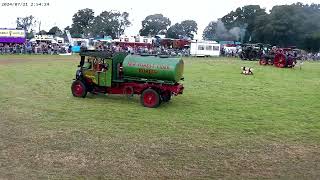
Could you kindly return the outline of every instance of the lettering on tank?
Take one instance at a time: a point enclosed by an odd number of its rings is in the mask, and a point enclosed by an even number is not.
[[[142,68],[138,69],[139,74],[140,73],[147,74],[156,74],[159,72],[157,70],[149,69],[145,69]]]
[[[143,68],[152,69],[159,69],[164,70],[168,70],[171,68],[168,65],[164,64],[152,64],[140,63],[132,62],[128,62],[128,66],[130,67],[134,66]]]

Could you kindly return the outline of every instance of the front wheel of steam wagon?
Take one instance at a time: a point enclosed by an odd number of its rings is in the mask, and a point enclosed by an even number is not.
[[[140,100],[142,105],[146,107],[153,108],[155,108],[159,106],[161,102],[160,96],[158,92],[150,88],[145,90],[144,90],[141,95]]]
[[[72,93],[74,97],[81,97],[85,98],[87,94],[87,89],[85,85],[82,81],[78,80],[77,80],[73,82],[71,88]]]

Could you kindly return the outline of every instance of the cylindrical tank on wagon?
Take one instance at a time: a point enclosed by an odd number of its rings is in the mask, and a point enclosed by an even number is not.
[[[161,80],[165,81],[176,82],[180,81],[183,76],[184,64],[183,60],[180,58],[165,57],[165,58],[153,56],[143,56],[133,55],[129,55],[124,59],[123,64],[123,71],[124,77],[141,78],[157,80]]]

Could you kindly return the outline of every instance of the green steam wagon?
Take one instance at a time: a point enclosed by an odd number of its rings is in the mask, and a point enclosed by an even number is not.
[[[162,103],[170,101],[172,96],[176,96],[183,93],[184,87],[179,81],[183,80],[183,74],[184,64],[181,58],[164,57],[132,55],[128,55],[125,53],[117,53],[115,54],[107,52],[89,51],[82,51],[80,54],[81,59],[79,67],[76,73],[76,78],[71,86],[72,94],[76,97],[86,97],[87,93],[90,92],[94,94],[98,93],[113,94],[123,94],[129,96],[133,96],[134,94],[141,95],[140,100],[143,106],[152,108],[157,107]]]

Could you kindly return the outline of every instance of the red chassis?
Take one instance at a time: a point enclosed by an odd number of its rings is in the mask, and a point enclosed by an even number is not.
[[[171,92],[173,96],[174,95],[182,94],[184,88],[182,84],[177,83],[173,85],[164,84],[152,83],[146,83],[132,82],[129,82],[125,83],[114,83],[113,82],[112,87],[100,87],[98,86],[94,87],[93,92],[103,93],[112,94],[120,94],[131,95],[136,94],[140,95],[146,89],[151,88],[156,90],[160,92]]]
[[[176,96],[183,93],[184,88],[182,84],[176,83],[171,85],[169,84],[154,83],[142,82],[126,82],[112,83],[112,87],[105,87],[97,86],[92,83],[90,79],[85,78],[82,82],[78,80],[73,83],[72,90],[74,96],[81,97],[85,97],[87,91],[94,93],[115,94],[120,94],[125,95],[129,97],[133,96],[134,94],[141,95],[140,99],[142,104],[147,107],[152,107],[150,108],[156,107],[162,102],[166,102],[170,101],[172,96]]]

